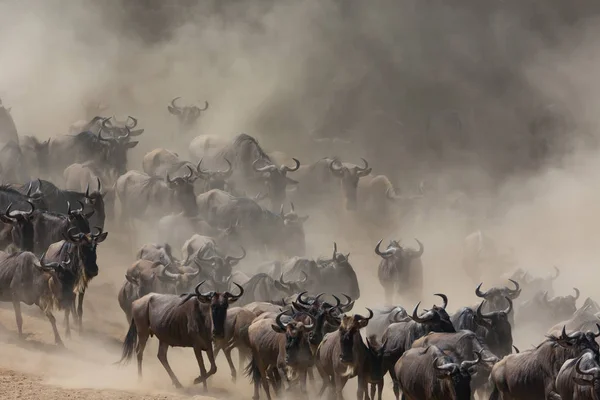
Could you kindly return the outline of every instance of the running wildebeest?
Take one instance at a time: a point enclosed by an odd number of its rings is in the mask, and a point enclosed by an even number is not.
[[[383,239],[376,244],[375,253],[382,258],[378,270],[378,275],[379,281],[384,290],[386,304],[392,304],[394,294],[400,296],[404,295],[421,296],[423,287],[423,268],[421,258],[424,252],[424,245],[416,238],[420,250],[417,251],[403,247],[395,240],[391,241],[386,250],[381,251],[380,246]]]
[[[176,116],[179,123],[180,129],[182,132],[186,132],[192,129],[196,125],[197,121],[203,112],[209,108],[209,104],[206,100],[205,103],[204,108],[200,108],[195,105],[177,106],[176,101],[182,97],[175,97],[167,107],[170,114]]]

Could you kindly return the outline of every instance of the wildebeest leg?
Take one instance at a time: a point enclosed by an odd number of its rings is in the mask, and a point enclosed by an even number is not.
[[[212,348],[212,346],[208,346],[206,351],[208,359],[210,363],[210,369],[207,374],[204,364],[202,353],[202,347],[199,345],[195,345],[194,350],[198,364],[200,368],[201,375],[194,380],[194,384],[203,383],[204,389],[207,390],[207,379],[211,376],[217,372],[217,367],[215,361],[214,354]]]
[[[71,338],[70,322],[70,318],[69,318],[71,310],[71,308],[70,307],[66,307],[65,310],[65,323],[66,327],[65,330],[65,334],[67,338]]]
[[[19,337],[23,338],[22,325],[23,321],[21,312],[20,301],[16,299],[13,299],[13,305],[15,313],[16,320],[18,331]]]
[[[399,388],[399,383],[396,378],[392,367],[389,371],[389,374],[392,380],[393,386],[393,390],[396,400],[399,400],[400,389]]]
[[[383,378],[381,381],[377,383],[377,398],[378,400],[382,400],[382,394],[384,383]],[[374,400],[374,397],[372,397],[372,400]]]
[[[307,393],[307,384],[306,386],[307,380],[307,370],[304,370],[300,372],[299,380],[300,386],[300,390],[302,394],[306,395]]]
[[[236,369],[233,363],[231,356],[231,352],[233,348],[232,346],[229,346],[224,349],[224,354],[228,363],[229,367],[230,367],[231,375],[233,382],[236,382],[236,378],[237,374]]]
[[[52,326],[53,331],[55,338],[55,342],[58,346],[63,347],[64,347],[64,345],[60,337],[56,324],[56,319],[50,310],[43,311],[50,322]]]
[[[159,347],[157,356],[159,360],[169,375],[172,381],[173,385],[177,388],[181,388],[183,387],[175,375],[170,366],[167,359],[167,353],[169,345],[161,341],[159,343]]]
[[[314,374],[313,367],[309,367],[307,371],[307,375],[308,379],[311,383],[313,383],[315,382],[314,378]]]
[[[554,388],[554,382],[553,382],[548,386],[551,386],[546,388],[546,400],[561,400],[561,399],[560,395],[553,390]]]
[[[331,377],[327,374],[320,364],[318,362],[314,364],[316,365],[317,371],[321,377],[322,379],[322,386],[319,392],[318,396],[321,397],[327,388],[331,385],[332,381]]]
[[[369,400],[367,389],[368,384],[367,383],[365,378],[361,376],[358,377],[357,399],[358,400]]]
[[[347,377],[343,377],[335,373],[334,378],[335,396],[337,400],[343,400],[343,389],[348,379]]]
[[[377,387],[376,384],[372,383],[370,385],[370,394],[371,400],[374,400]]]
[[[136,352],[138,367],[138,380],[142,380],[142,371],[143,355],[147,341],[149,337],[149,334],[147,330],[138,330],[138,339],[136,347]]]
[[[81,334],[83,331],[82,319],[83,313],[83,303],[85,291],[85,289],[83,289],[77,296],[78,300],[78,304],[77,313],[78,323],[79,333]]]

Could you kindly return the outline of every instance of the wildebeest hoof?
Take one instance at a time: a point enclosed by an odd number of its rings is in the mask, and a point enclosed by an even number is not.
[[[65,348],[65,346],[63,342],[61,341],[63,340],[59,340],[55,342],[57,346],[57,347],[61,348]]]
[[[202,376],[200,376],[194,379],[194,384],[197,384],[204,383],[205,379],[204,380]]]
[[[182,389],[183,387],[180,382],[176,381],[174,381],[173,384],[176,389]]]

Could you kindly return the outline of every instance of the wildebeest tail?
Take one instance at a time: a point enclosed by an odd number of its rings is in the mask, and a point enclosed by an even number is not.
[[[123,344],[122,351],[122,356],[118,363],[119,364],[125,364],[130,361],[133,355],[138,340],[137,329],[135,322],[132,318],[131,323]]]
[[[246,376],[251,378],[251,383],[259,383],[261,379],[261,376],[260,371],[256,362],[254,356],[253,356],[250,362],[246,367],[245,370],[245,374]]]

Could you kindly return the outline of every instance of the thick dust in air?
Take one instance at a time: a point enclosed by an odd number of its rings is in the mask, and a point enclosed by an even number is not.
[[[386,301],[378,277],[379,256],[373,251],[378,241],[401,240],[401,245],[417,249],[416,238],[424,244],[422,296],[402,295],[393,302],[411,311],[419,300],[426,309],[443,292],[449,297],[449,311],[479,303],[474,291],[482,279],[482,290],[504,284],[518,267],[544,279],[561,271],[554,284],[554,296],[568,296],[579,288],[578,308],[587,297],[597,300],[597,230],[600,223],[600,163],[598,138],[600,95],[597,5],[584,1],[565,9],[559,1],[454,2],[405,0],[398,2],[264,0],[248,1],[8,1],[0,3],[0,99],[13,117],[20,138],[29,134],[42,141],[73,133],[71,126],[98,116],[112,117],[116,126],[133,115],[145,132],[134,139],[140,143],[128,152],[127,169],[142,171],[143,155],[156,148],[166,148],[196,166],[208,144],[190,145],[199,135],[209,135],[213,143],[231,143],[240,132],[253,136],[276,163],[293,166],[296,157],[304,167],[328,156],[361,166],[363,157],[373,172],[359,181],[357,207],[350,211],[337,178],[330,178],[324,202],[295,202],[297,214],[311,216],[304,225],[307,258],[330,257],[335,243],[355,268],[361,292],[354,311],[382,307]],[[138,218],[132,228],[123,223],[124,206],[118,202],[107,214],[107,240],[98,246],[99,273],[86,290],[82,334],[75,327],[71,339],[64,336],[63,312],[54,311],[66,349],[56,348],[48,320],[36,306],[23,306],[25,339],[18,338],[10,294],[0,306],[0,393],[7,398],[34,398],[61,399],[67,396],[92,399],[251,398],[251,383],[240,370],[234,385],[222,353],[216,357],[218,372],[209,379],[209,392],[192,383],[199,370],[192,348],[169,348],[168,359],[186,389],[176,390],[157,357],[158,340],[151,338],[144,354],[144,378],[138,381],[135,359],[127,366],[116,365],[129,324],[116,298],[139,248],[146,243],[163,243],[157,217]],[[469,276],[463,267],[465,237],[479,229],[493,239],[499,253],[510,255],[516,262],[505,268],[482,263],[476,277]],[[514,328],[514,344],[522,350],[542,341],[547,329],[559,321],[539,321],[539,326]],[[175,97],[177,105],[209,106],[186,132],[167,108]],[[234,269],[249,275],[262,271],[258,265],[278,258],[269,252],[251,251]],[[389,179],[391,190],[383,190],[385,207],[371,197],[371,178],[382,174]],[[307,171],[288,172],[287,176],[300,182],[296,190],[289,185],[284,210],[300,194]],[[224,169],[227,165],[212,153],[203,162],[207,169]],[[43,177],[64,189],[62,170]],[[175,256],[183,261],[181,240],[170,241]],[[395,398],[387,376],[383,398]],[[321,379],[315,370],[316,384],[309,384],[309,394],[318,391]],[[346,387],[345,396],[354,396],[355,378]],[[413,196],[404,201],[387,197]]]

